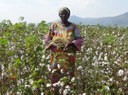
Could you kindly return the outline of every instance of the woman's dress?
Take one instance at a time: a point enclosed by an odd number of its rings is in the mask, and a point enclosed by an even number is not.
[[[46,50],[50,50],[50,59],[52,71],[50,72],[52,72],[51,79],[51,83],[53,84],[58,82],[62,77],[66,76],[70,78],[70,80],[73,76],[74,77],[75,60],[76,58],[76,51],[79,51],[81,47],[82,43],[82,38],[80,34],[80,32],[77,27],[77,26],[71,23],[68,27],[64,27],[60,22],[57,22],[52,24],[49,31],[45,36],[44,40],[46,45]],[[65,50],[66,45],[67,46],[69,45],[68,50]],[[71,47],[69,44],[72,44]]]

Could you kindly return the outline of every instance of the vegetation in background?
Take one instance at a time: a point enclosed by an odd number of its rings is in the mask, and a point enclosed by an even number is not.
[[[123,95],[124,93],[128,93],[128,27],[112,27],[110,26],[106,27],[98,25],[94,26],[87,25],[87,26],[82,25],[78,25],[79,29],[81,30],[81,34],[83,38],[83,44],[80,52],[77,53],[77,58],[76,62],[75,75],[76,75],[71,81],[73,88],[68,87],[64,87],[64,83],[68,82],[68,78],[64,77],[56,84],[53,86],[61,86],[63,94],[68,95],[65,93],[69,93],[72,95],[79,95],[77,94],[83,95],[87,94],[88,95]],[[8,93],[11,94],[11,93],[19,95],[32,95],[36,93],[46,93],[46,95],[52,95],[50,92],[50,77],[51,73],[48,51],[46,52],[44,48],[43,36],[45,35],[48,30],[49,25],[45,21],[41,21],[37,26],[33,23],[29,23],[25,22],[23,17],[20,17],[19,22],[12,24],[10,20],[4,20],[0,22],[0,95],[3,95]]]

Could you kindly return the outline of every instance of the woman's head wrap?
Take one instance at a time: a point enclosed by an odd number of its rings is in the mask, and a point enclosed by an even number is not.
[[[65,11],[69,14],[67,15],[70,15],[70,11],[67,7],[63,7],[59,9],[59,14],[64,11]]]

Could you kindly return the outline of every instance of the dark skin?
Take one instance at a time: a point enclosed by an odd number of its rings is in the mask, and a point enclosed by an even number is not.
[[[61,24],[65,27],[67,27],[71,25],[71,24],[68,20],[68,19],[70,15],[71,14],[66,13],[68,12],[64,10],[65,11],[61,11],[59,14],[59,15],[61,19]],[[68,51],[69,53],[72,49],[73,50],[77,49],[74,47],[77,47],[73,44],[75,43],[71,43],[69,44],[63,49],[66,53]],[[69,50],[69,48],[70,48],[70,49]]]
[[[67,11],[61,11],[59,14],[59,15],[61,19],[61,24],[65,27],[71,26],[69,25],[71,24],[68,20],[68,19],[70,15],[70,14],[67,13]]]

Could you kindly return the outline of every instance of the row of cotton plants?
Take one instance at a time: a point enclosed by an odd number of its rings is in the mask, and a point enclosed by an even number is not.
[[[68,77],[64,77],[58,82],[52,85],[56,87],[60,87],[59,92],[63,95],[71,94],[72,95],[115,95],[128,93],[128,56],[128,27],[105,27],[97,25],[98,26],[90,26],[78,25],[79,30],[80,29],[83,40],[83,44],[80,52],[77,52],[77,59],[75,65],[76,65],[75,70],[75,76],[70,81]],[[51,68],[49,60],[49,52],[45,50],[43,39],[44,36],[48,30],[49,24],[46,24],[45,21],[41,21],[37,26],[33,23],[28,23],[23,20],[21,17],[19,23],[12,24],[11,21],[7,20],[0,22],[0,92],[2,95],[6,94],[29,95],[40,93],[48,95],[52,95],[50,88],[51,85],[50,80],[51,73],[53,73],[54,71],[51,72]],[[72,84],[73,86],[65,85],[67,82]],[[63,69],[61,72],[63,73]]]
[[[79,86],[84,88],[80,90],[82,91],[81,92],[94,95],[98,93],[102,95],[114,95],[121,94],[125,93],[128,89],[128,45],[128,40],[127,34],[128,36],[128,32],[127,28],[117,27],[113,27],[93,26],[89,26],[87,27],[83,27],[83,32],[87,34],[84,37],[84,44],[82,48],[82,51],[77,55],[80,56],[76,64],[78,68],[79,74],[76,74],[81,76],[77,76],[78,78],[78,84],[81,84],[81,86]]]

